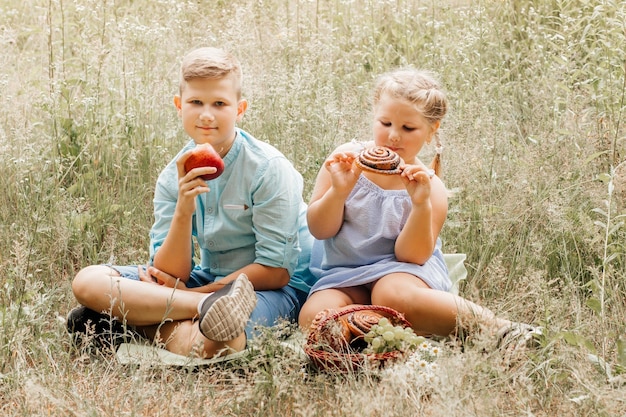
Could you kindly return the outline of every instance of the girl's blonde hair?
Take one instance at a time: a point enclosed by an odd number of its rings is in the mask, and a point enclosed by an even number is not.
[[[428,71],[409,68],[403,68],[379,76],[375,85],[373,99],[374,108],[384,95],[406,101],[414,105],[417,110],[432,124],[441,121],[447,112],[448,106],[447,98],[434,74]],[[430,166],[440,177],[441,165],[441,154],[444,148],[437,130],[434,134],[436,154]]]
[[[234,75],[235,86],[238,99],[241,99],[242,70],[239,62],[233,55],[226,51],[218,48],[210,47],[202,47],[193,50],[186,55],[182,60],[180,76],[180,93],[182,94],[187,82],[194,79],[200,79],[204,78],[213,79],[219,79],[230,75]]]

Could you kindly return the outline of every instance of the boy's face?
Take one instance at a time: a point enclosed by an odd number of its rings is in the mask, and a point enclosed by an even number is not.
[[[182,120],[183,128],[196,144],[209,143],[223,156],[229,151],[235,138],[235,124],[241,120],[247,107],[247,102],[242,99],[238,99],[234,76],[230,75],[219,79],[198,78],[188,81],[182,92],[182,96],[175,96],[174,103]]]

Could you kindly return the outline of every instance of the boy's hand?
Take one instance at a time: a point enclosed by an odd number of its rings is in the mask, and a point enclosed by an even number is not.
[[[401,177],[413,204],[414,205],[419,205],[425,202],[430,198],[431,186],[430,182],[433,175],[432,171],[420,165],[403,165],[400,167],[402,170]]]
[[[145,266],[138,266],[138,270],[140,281],[147,282],[172,288],[179,289],[186,289],[186,285],[183,281],[168,274],[152,266],[149,265]]]
[[[178,174],[178,183],[179,189],[177,207],[176,209],[189,216],[194,214],[196,207],[195,199],[198,195],[211,191],[206,183],[200,176],[207,174],[213,174],[218,170],[214,167],[207,167],[195,168],[186,173],[184,166],[186,161],[192,153],[191,149],[182,155],[176,162]]]

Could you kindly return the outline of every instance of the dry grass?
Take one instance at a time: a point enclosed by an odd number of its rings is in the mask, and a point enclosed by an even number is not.
[[[0,415],[95,415],[468,416],[626,416],[626,318],[625,139],[626,6],[620,1],[423,2],[418,0],[378,1],[190,1],[0,0],[0,96],[5,104],[0,123],[0,248]],[[494,349],[488,337],[476,336],[462,348],[455,342],[443,346],[435,379],[425,381],[416,374],[387,378],[375,372],[344,376],[315,373],[301,358],[282,348],[271,334],[256,343],[257,349],[243,361],[196,371],[122,366],[111,357],[71,345],[62,321],[74,302],[69,283],[80,266],[102,262],[146,262],[152,191],[158,172],[185,140],[172,105],[179,58],[190,49],[203,44],[220,45],[233,51],[243,62],[246,81],[244,89],[251,105],[242,127],[282,150],[305,176],[307,197],[322,159],[337,143],[369,134],[369,92],[373,76],[392,67],[410,64],[439,72],[449,94],[452,109],[443,125],[445,182],[457,190],[443,236],[446,251],[468,253],[469,278],[461,287],[463,295],[513,319],[542,324],[548,329],[540,349],[521,356],[506,367],[504,353]]]

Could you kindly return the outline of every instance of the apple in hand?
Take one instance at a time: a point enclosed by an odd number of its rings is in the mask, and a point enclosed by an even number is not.
[[[210,180],[219,177],[224,170],[224,162],[218,153],[210,144],[200,144],[194,148],[184,164],[185,171],[188,172],[194,168],[203,167],[214,167],[218,170],[214,173],[202,175],[199,177],[205,180]]]

